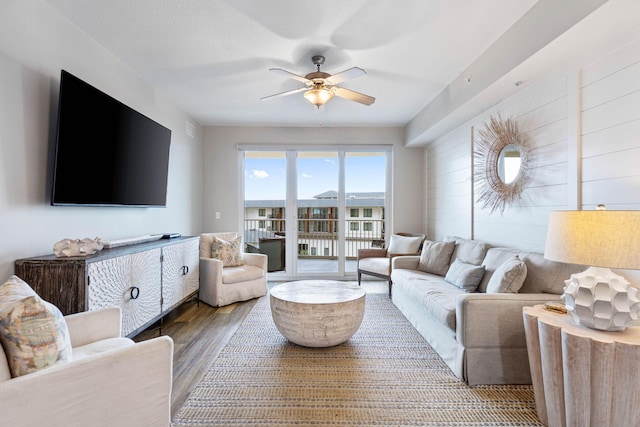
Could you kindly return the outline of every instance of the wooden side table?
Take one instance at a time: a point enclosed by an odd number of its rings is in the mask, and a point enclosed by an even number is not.
[[[592,329],[574,323],[569,315],[550,312],[540,305],[532,307],[524,307],[523,314],[530,366],[537,411],[540,421],[549,426],[640,426],[640,327],[630,327],[620,332],[606,332]]]

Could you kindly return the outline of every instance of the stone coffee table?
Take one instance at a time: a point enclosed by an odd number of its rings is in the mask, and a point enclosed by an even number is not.
[[[327,347],[337,345],[346,341],[358,330],[364,315],[365,303],[365,291],[360,286],[343,282],[324,280],[306,280],[290,282],[275,286],[270,293],[270,301],[272,316],[277,329],[290,341],[301,346],[314,347]]]

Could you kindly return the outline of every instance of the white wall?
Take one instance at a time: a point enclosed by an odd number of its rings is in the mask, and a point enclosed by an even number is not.
[[[607,54],[593,58],[583,57],[582,62],[551,74],[441,137],[425,149],[428,161],[427,210],[427,231],[430,238],[440,239],[446,235],[457,235],[486,241],[493,245],[510,246],[542,252],[545,244],[548,213],[552,210],[569,209],[594,209],[598,203],[604,203],[611,209],[640,209],[640,81],[640,29],[629,33],[625,43],[619,44]],[[516,118],[532,150],[532,179],[525,189],[519,202],[507,208],[503,215],[483,209],[477,202],[470,185],[473,164],[472,133],[482,128],[491,114]],[[639,271],[621,273],[633,282],[640,284]]]
[[[5,0],[0,6],[0,221],[2,239],[0,243],[0,281],[14,272],[14,259],[52,253],[53,243],[64,238],[100,237],[105,240],[161,232],[199,233],[202,225],[202,129],[196,124],[195,138],[186,137],[186,120],[194,122],[176,107],[165,100],[129,70],[114,56],[60,15],[43,0]],[[167,208],[111,208],[51,207],[47,198],[47,157],[57,106],[60,69],[65,69],[172,130]],[[92,174],[99,173],[89,164],[79,166],[79,179],[91,179]]]
[[[239,159],[237,144],[293,144],[300,145],[311,144],[315,145],[340,144],[368,145],[383,144],[393,145],[392,186],[393,190],[392,221],[392,230],[422,232],[424,221],[424,214],[422,209],[424,189],[423,171],[424,167],[422,149],[403,148],[403,131],[397,128],[319,128],[243,127],[206,127],[204,133],[204,230],[215,232],[235,230],[241,229],[242,209],[243,204],[241,182],[243,165]],[[215,220],[214,212],[221,212],[221,219]]]

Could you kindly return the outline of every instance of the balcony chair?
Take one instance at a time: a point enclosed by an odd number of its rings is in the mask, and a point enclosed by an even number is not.
[[[268,257],[263,254],[242,252],[242,241],[237,232],[227,232],[225,233],[204,233],[200,235],[200,290],[199,299],[209,305],[218,307],[263,296],[267,293],[266,278]],[[213,247],[215,241],[218,248],[222,245],[228,252],[221,257],[219,249],[217,256]]]
[[[73,427],[105,425],[129,427],[145,426],[154,427],[169,427],[171,420],[171,398],[173,367],[173,340],[166,335],[137,343],[121,335],[121,308],[113,307],[63,316],[57,308],[48,309],[46,315],[39,311],[38,316],[31,315],[28,310],[41,310],[41,306],[25,310],[15,303],[33,307],[43,301],[15,275],[3,286],[0,308],[3,319],[3,343],[0,347],[0,426],[60,426]],[[33,297],[9,295],[4,287],[8,284],[23,286]],[[42,362],[45,357],[32,346],[43,349],[42,341],[47,343],[47,351],[56,362],[52,364]],[[6,342],[20,343],[14,346]]]
[[[384,279],[388,281],[389,291],[389,297],[391,297],[392,291],[392,282],[390,277],[391,271],[391,259],[396,256],[405,255],[419,255],[425,238],[425,234],[399,233],[395,233],[391,237],[388,249],[382,248],[359,249],[357,256],[357,268],[358,284],[361,285],[361,276],[364,274]]]

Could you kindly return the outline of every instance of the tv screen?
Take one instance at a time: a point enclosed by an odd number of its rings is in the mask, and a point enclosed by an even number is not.
[[[163,126],[62,69],[61,76],[58,121],[53,171],[52,205],[129,206],[166,206],[166,196],[171,130]]]

